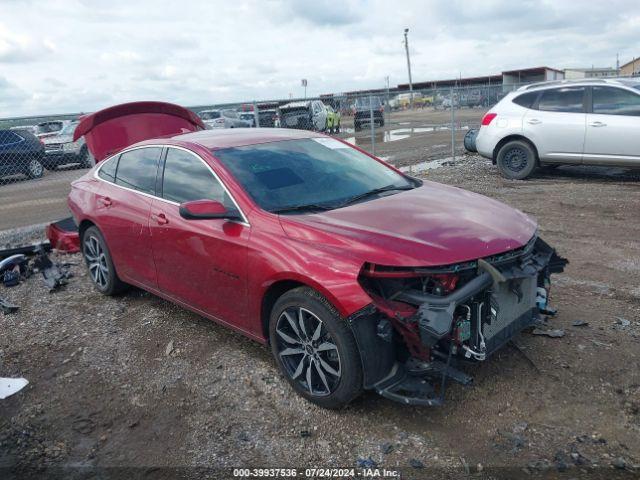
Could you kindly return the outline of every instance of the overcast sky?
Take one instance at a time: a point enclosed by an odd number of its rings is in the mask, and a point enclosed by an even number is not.
[[[402,41],[404,28],[408,26],[414,82],[495,73],[510,69],[544,65],[561,69],[568,67],[615,66],[615,55],[619,52],[621,64],[640,54],[640,12],[637,1],[504,1],[302,0],[222,1],[199,0],[0,0],[0,117],[95,110],[117,103],[136,100],[162,100],[187,105],[196,105],[302,96],[301,78],[308,78],[308,95],[383,87],[387,75],[392,85],[407,82],[406,63]]]

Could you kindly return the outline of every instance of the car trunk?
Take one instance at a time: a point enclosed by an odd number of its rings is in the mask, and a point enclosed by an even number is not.
[[[196,114],[185,108],[177,105],[161,102],[135,102],[124,104],[116,105],[83,117],[75,130],[73,140],[84,136],[88,149],[98,162],[127,147],[141,141],[164,136],[190,132],[205,129],[203,122]]]

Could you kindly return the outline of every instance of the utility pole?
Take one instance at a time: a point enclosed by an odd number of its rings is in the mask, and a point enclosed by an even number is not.
[[[408,39],[408,33],[409,29],[405,27],[404,32],[404,41],[406,53],[408,72],[409,81],[410,99],[410,108],[413,109],[413,89],[411,71],[410,56],[409,52]]]
[[[616,52],[616,75],[619,75],[620,71],[619,56],[618,52],[617,54]]]

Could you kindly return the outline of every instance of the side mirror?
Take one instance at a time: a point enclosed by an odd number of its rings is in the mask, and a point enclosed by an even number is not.
[[[189,220],[217,219],[238,220],[242,219],[239,213],[236,209],[228,209],[220,202],[212,200],[204,199],[182,203],[179,207],[179,212],[182,217]]]

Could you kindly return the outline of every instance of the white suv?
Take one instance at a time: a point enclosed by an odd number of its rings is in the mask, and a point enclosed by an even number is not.
[[[505,178],[524,179],[539,166],[556,166],[562,164],[609,165],[627,167],[640,167],[640,78],[630,79],[597,79],[547,82],[528,85],[508,94],[483,117],[476,141],[476,149],[484,157],[491,158]]]

